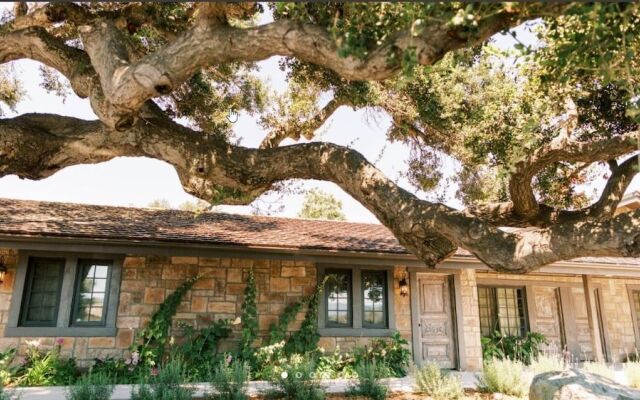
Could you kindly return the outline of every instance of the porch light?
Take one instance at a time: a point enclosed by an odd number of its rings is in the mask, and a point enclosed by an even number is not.
[[[5,277],[7,272],[7,268],[4,262],[4,256],[0,256],[0,285],[4,283]]]
[[[409,292],[409,288],[407,278],[407,276],[406,271],[402,279],[401,278],[399,282],[400,292],[401,296],[405,297],[407,296]]]

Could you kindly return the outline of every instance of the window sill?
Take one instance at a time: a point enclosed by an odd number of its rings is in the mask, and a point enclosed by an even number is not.
[[[63,328],[53,327],[6,327],[4,334],[5,337],[115,337],[117,330],[115,327],[67,327]]]
[[[322,328],[318,330],[321,337],[391,337],[396,330],[387,328],[386,329],[364,328]]]

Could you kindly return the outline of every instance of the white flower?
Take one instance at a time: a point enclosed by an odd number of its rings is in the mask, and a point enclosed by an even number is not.
[[[288,375],[287,371],[283,371],[281,374],[281,378],[284,379],[285,379],[289,376]]]
[[[241,321],[241,317],[237,317],[232,323],[232,325],[237,325],[241,324],[242,320]]]
[[[30,347],[38,348],[40,345],[40,341],[38,340],[33,340],[29,341],[26,341],[26,345]]]

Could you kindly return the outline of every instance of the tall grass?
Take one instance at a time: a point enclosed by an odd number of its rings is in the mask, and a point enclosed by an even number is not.
[[[428,363],[416,372],[415,379],[417,388],[422,392],[434,400],[457,400],[464,397],[464,393],[460,379],[454,376],[448,374],[444,374],[440,368],[436,363]]]
[[[110,379],[106,375],[99,373],[92,373],[90,372],[79,379],[78,380],[75,385],[70,387],[66,395],[66,400],[110,400],[114,387]]]
[[[582,365],[581,369],[586,372],[598,375],[613,380],[614,378],[614,373],[613,369],[609,367],[606,363],[602,362],[586,362]]]
[[[640,361],[629,362],[625,363],[623,369],[627,382],[628,386],[635,388],[640,388]]]
[[[495,357],[490,360],[485,362],[482,373],[477,376],[477,386],[480,391],[491,393],[500,393],[511,396],[522,397],[527,394],[531,375],[527,370],[525,365],[519,361],[513,361],[508,359],[500,360]]]

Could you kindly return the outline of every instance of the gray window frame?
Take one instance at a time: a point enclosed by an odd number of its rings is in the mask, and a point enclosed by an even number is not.
[[[325,270],[325,275],[329,275],[338,273],[346,275],[348,277],[347,298],[348,298],[347,311],[348,319],[346,324],[330,321],[328,317],[329,311],[326,305],[328,304],[329,292],[328,290],[324,290],[324,297],[323,297],[325,308],[324,312],[325,326],[329,328],[349,328],[353,326],[353,271],[348,268],[333,268]]]
[[[318,278],[321,282],[327,274],[332,270],[351,270],[351,288],[352,312],[351,321],[352,323],[350,327],[337,327],[327,326],[326,321],[326,297],[323,295],[323,300],[319,305],[318,322],[319,334],[324,337],[380,337],[391,336],[396,330],[396,323],[394,314],[394,299],[395,295],[394,286],[394,265],[357,265],[335,264],[317,264]],[[387,327],[383,328],[368,328],[363,325],[363,295],[361,275],[362,271],[379,271],[381,270],[386,272],[387,316]]]
[[[65,259],[60,257],[30,257],[28,262],[26,274],[25,289],[21,301],[21,307],[19,319],[20,321],[20,326],[29,327],[55,327],[56,325],[59,312],[62,285],[64,280]],[[60,268],[61,278],[56,291],[55,313],[52,322],[36,321],[27,320],[26,314],[33,295],[32,291],[36,265],[36,260],[43,260],[61,262]]]
[[[362,294],[362,311],[363,309],[362,318],[362,324],[363,328],[370,329],[386,329],[388,326],[389,311],[388,306],[389,299],[388,280],[387,274],[383,274],[383,324],[366,323],[364,319],[364,300],[365,302],[364,293],[364,288],[365,290],[364,281],[362,278],[362,274],[373,273],[378,273],[382,271],[378,270],[364,269],[360,271],[361,277],[361,285],[360,290]]]
[[[74,327],[95,326],[104,327],[106,324],[106,319],[109,309],[108,305],[110,296],[111,280],[114,262],[110,259],[95,259],[79,258],[76,274],[76,280],[74,290],[74,297],[72,305],[70,325]],[[80,290],[82,278],[82,270],[86,265],[90,265],[95,263],[99,263],[103,265],[108,265],[108,271],[106,280],[105,296],[101,321],[86,321],[80,322],[76,321],[80,299]]]
[[[5,337],[85,337],[93,336],[98,337],[115,337],[117,332],[116,325],[120,288],[122,266],[125,256],[121,254],[89,253],[79,253],[20,250],[18,256],[18,263],[7,323],[4,334]],[[65,264],[57,317],[56,325],[43,327],[25,326],[21,324],[20,318],[23,297],[26,292],[26,281],[30,257],[55,258],[65,258]],[[79,260],[94,260],[99,261],[112,260],[112,268],[109,286],[108,300],[104,326],[72,325],[72,317]]]

